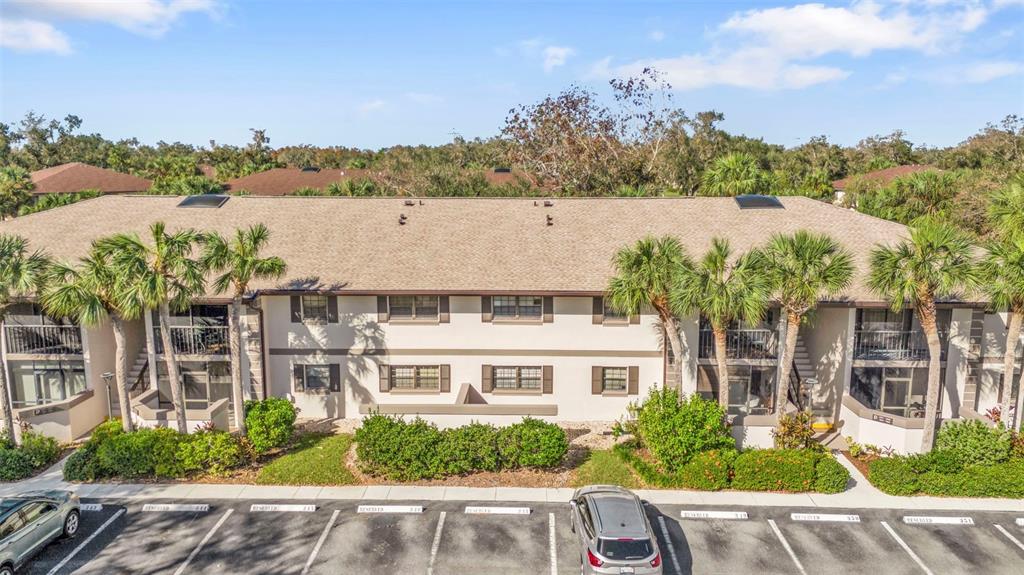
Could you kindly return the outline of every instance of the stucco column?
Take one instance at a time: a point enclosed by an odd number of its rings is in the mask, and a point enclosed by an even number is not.
[[[698,371],[699,343],[700,336],[699,329],[699,316],[691,315],[680,319],[681,340],[683,345],[682,357],[678,359],[678,366],[682,373],[682,387],[681,392],[685,394],[697,393]]]
[[[156,352],[155,354],[154,328],[151,310],[146,310],[143,314],[146,346],[149,370],[150,389],[158,389],[158,370]]]
[[[945,374],[940,414],[943,419],[954,418],[958,416],[966,384],[969,369],[970,353],[970,335],[972,316],[972,310],[968,308],[959,308],[952,311],[950,327],[946,351]],[[975,406],[967,406],[973,410]]]

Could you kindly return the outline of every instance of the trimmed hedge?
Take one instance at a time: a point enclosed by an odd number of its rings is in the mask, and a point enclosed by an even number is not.
[[[1024,460],[1016,459],[993,465],[975,465],[961,468],[949,467],[949,460],[956,458],[942,452],[933,452],[927,455],[899,456],[877,459],[869,464],[868,480],[876,487],[889,495],[909,495],[922,494],[938,496],[1024,498]]]
[[[22,450],[4,447],[0,447],[0,481],[16,481],[28,477],[32,474],[34,469],[29,458]]]
[[[816,475],[814,491],[822,493],[839,493],[845,491],[851,477],[849,471],[836,458],[829,455],[822,454],[815,467]]]
[[[630,411],[634,419],[629,425],[637,437],[656,459],[663,471],[670,473],[677,473],[697,454],[711,450],[735,449],[735,441],[728,428],[725,410],[715,401],[704,399],[696,393],[681,397],[677,391],[666,388],[653,388],[640,405],[630,405]]]
[[[0,481],[17,481],[31,476],[37,471],[49,466],[57,461],[61,452],[61,448],[55,439],[34,432],[28,431],[22,434],[22,445],[17,447],[5,440],[0,440]]]
[[[492,471],[521,468],[550,468],[560,464],[568,449],[568,441],[564,431],[556,425],[526,417],[522,422],[501,428],[479,423],[443,430],[419,418],[407,422],[402,418],[376,414],[365,418],[355,435],[359,463],[364,472],[398,481],[410,481],[437,478],[480,471]]]
[[[709,491],[718,491],[729,487],[731,470],[739,454],[736,450],[710,450],[696,455],[681,469],[680,476],[683,485],[688,488]]]
[[[247,437],[254,452],[260,455],[271,449],[284,446],[291,440],[294,432],[294,425],[297,415],[295,407],[285,398],[270,397],[260,401],[252,400],[245,402],[245,417]]]
[[[739,490],[760,491],[779,491],[802,492],[814,490],[816,478],[815,468],[821,455],[814,451],[798,449],[757,449],[741,453],[736,459],[732,487]]]

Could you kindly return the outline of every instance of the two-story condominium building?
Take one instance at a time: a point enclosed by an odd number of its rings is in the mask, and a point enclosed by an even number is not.
[[[243,322],[245,394],[249,397],[276,396],[290,398],[306,418],[358,418],[372,411],[423,417],[447,426],[472,420],[507,423],[528,415],[555,421],[614,421],[653,386],[682,384],[680,392],[714,395],[719,385],[709,329],[697,315],[681,318],[682,355],[677,359],[665,351],[663,330],[653,310],[625,318],[608,307],[603,297],[616,251],[647,235],[674,235],[695,258],[708,249],[714,237],[726,237],[740,252],[763,244],[772,234],[807,229],[831,234],[853,254],[857,274],[844,294],[821,305],[800,330],[788,408],[805,407],[856,440],[912,451],[919,445],[923,421],[927,352],[913,312],[894,313],[865,285],[871,248],[901,240],[905,227],[803,197],[781,197],[774,207],[727,198],[626,199],[537,199],[214,197],[107,196],[0,223],[0,233],[20,235],[60,260],[83,256],[93,239],[128,230],[146,237],[150,223],[163,220],[171,230],[187,227],[226,234],[237,228],[263,222],[273,233],[266,253],[282,257],[289,266],[284,278],[251,286]],[[84,329],[45,317],[29,304],[5,324],[3,349],[19,417],[68,438],[84,432],[85,425],[60,431],[60,422],[77,420],[76,412],[95,425],[117,396],[106,389],[114,360],[109,326]],[[975,417],[998,402],[1006,315],[987,313],[982,302],[960,299],[939,304],[943,339],[942,418]],[[172,317],[172,337],[182,369],[190,424],[232,425],[225,297],[210,294]],[[769,445],[779,406],[774,405],[783,317],[776,306],[759,325],[734,324],[728,333],[729,405],[736,437],[747,445]],[[148,314],[130,327],[129,348],[134,416],[144,425],[167,425],[170,392],[153,315]]]

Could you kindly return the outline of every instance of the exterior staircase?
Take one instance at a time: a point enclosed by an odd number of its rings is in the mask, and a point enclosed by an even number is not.
[[[149,388],[148,368],[148,356],[147,351],[144,347],[136,357],[133,363],[129,365],[127,377],[130,397],[135,397],[144,391]],[[110,390],[110,413],[116,417],[120,415],[120,406],[119,397],[116,389],[112,387]],[[113,387],[114,383],[112,380],[111,384]]]
[[[816,372],[811,362],[810,357],[802,337],[798,334],[797,340],[792,361],[792,372],[788,383],[790,400],[795,402],[798,408],[802,410],[810,407],[812,388],[816,381]]]

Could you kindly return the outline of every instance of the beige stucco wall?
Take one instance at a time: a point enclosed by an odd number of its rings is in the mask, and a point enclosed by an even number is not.
[[[847,351],[850,333],[854,328],[850,308],[822,307],[815,312],[810,323],[801,327],[800,333],[819,382],[812,393],[812,409],[817,413],[829,412],[834,414],[845,388],[848,369]]]

